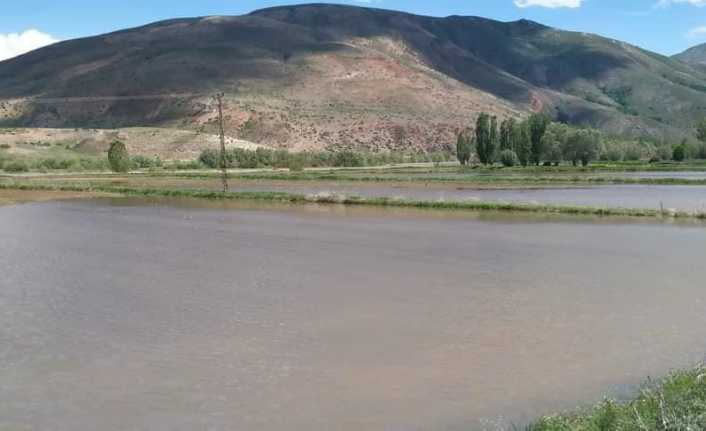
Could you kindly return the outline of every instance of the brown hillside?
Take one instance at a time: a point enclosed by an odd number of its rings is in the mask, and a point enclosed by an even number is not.
[[[705,108],[706,77],[688,65],[598,36],[564,32],[526,21],[507,23],[472,17],[431,18],[384,10],[330,5],[305,5],[261,10],[245,16],[178,19],[95,37],[64,42],[0,63],[0,126],[105,128],[154,126],[213,132],[215,115],[210,95],[217,91],[226,92],[228,130],[233,137],[261,144],[294,149],[360,147],[375,149],[432,149],[453,146],[455,131],[470,124],[481,109],[503,116],[521,115],[532,110],[545,110],[561,120],[581,124],[591,124],[613,133],[636,135],[680,135]]]

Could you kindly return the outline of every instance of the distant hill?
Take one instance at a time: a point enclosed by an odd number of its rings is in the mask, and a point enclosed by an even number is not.
[[[706,68],[706,44],[702,44],[691,48],[673,57],[685,63],[703,68]]]
[[[83,127],[101,128],[152,126],[213,131],[215,115],[211,95],[218,91],[226,92],[228,131],[233,137],[262,144],[300,149],[334,147],[432,149],[453,146],[455,131],[472,123],[478,112],[485,110],[500,116],[521,116],[540,109],[563,121],[596,126],[610,133],[637,136],[679,136],[690,133],[695,119],[706,114],[706,73],[697,67],[617,41],[590,34],[567,32],[529,21],[501,22],[475,17],[426,17],[392,11],[348,6],[315,4],[264,9],[247,15],[176,19],[100,36],[62,42],[0,63],[0,126]]]

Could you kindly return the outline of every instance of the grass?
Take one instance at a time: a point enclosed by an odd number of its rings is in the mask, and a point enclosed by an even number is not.
[[[235,200],[250,200],[280,202],[296,204],[308,203],[345,205],[450,210],[511,212],[579,215],[583,216],[688,219],[706,220],[706,213],[694,213],[674,211],[663,211],[647,209],[611,208],[559,205],[544,205],[474,201],[467,202],[449,201],[434,201],[412,200],[383,197],[368,198],[355,196],[323,195],[308,195],[283,192],[268,192],[252,191],[223,193],[218,191],[159,188],[140,188],[90,184],[58,184],[52,185],[46,184],[7,182],[0,184],[0,189],[87,192],[103,192],[131,196],[158,197],[182,197],[202,199]]]
[[[563,184],[580,185],[602,185],[691,185],[702,186],[706,185],[706,179],[670,178],[631,178],[609,177],[571,176],[566,175],[544,176],[476,175],[427,173],[422,171],[414,173],[403,174],[392,172],[383,174],[363,171],[307,171],[303,172],[287,172],[231,173],[231,177],[235,179],[252,180],[297,181],[330,181],[353,182],[372,182],[429,183],[449,183],[490,184],[497,183],[531,185]],[[152,176],[171,176],[196,179],[211,179],[219,177],[217,173],[200,172],[196,173],[165,173],[154,172],[146,174]]]
[[[619,402],[612,400],[606,400],[591,409],[579,412],[544,417],[528,427],[527,431],[696,431],[706,429],[706,368],[698,367],[692,370],[675,372],[660,382],[649,381],[645,383],[636,398],[628,402]]]

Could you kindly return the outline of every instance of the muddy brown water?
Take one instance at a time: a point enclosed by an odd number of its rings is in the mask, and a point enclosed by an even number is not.
[[[626,208],[659,210],[663,209],[690,212],[706,212],[706,186],[692,185],[614,185],[574,186],[482,185],[465,185],[461,183],[416,183],[300,181],[242,180],[235,178],[230,181],[230,191],[281,192],[312,195],[319,194],[334,194],[347,196],[382,197],[431,201],[484,201],[513,203],[582,206],[609,208]],[[105,178],[75,179],[79,184],[91,182],[119,186],[156,188],[160,187],[190,189],[220,190],[222,186],[219,179],[197,179],[146,177],[137,176],[117,179]]]
[[[430,201],[481,201],[513,203],[624,208],[659,210],[663,208],[689,212],[706,212],[706,186],[652,185],[611,185],[575,187],[529,187],[481,188],[462,186],[451,187],[442,185],[432,185],[398,186],[379,184],[361,185],[339,184],[294,184],[272,183],[254,184],[233,182],[232,191],[272,191],[307,194],[336,194],[348,196],[383,197]]]
[[[582,219],[451,214],[324,207],[260,207],[157,200],[97,199],[0,206],[0,428],[70,430],[474,430],[521,424],[541,414],[596,402],[605,394],[627,395],[640,380],[699,362],[706,350],[705,256],[706,230],[703,226]]]

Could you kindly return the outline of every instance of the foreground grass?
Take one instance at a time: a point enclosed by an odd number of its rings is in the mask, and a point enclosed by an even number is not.
[[[127,196],[168,197],[228,200],[251,200],[298,204],[307,203],[409,208],[451,210],[484,211],[497,211],[595,216],[689,219],[706,220],[706,213],[693,213],[677,211],[663,211],[647,209],[613,208],[606,208],[582,206],[552,205],[474,201],[429,201],[380,197],[343,196],[328,194],[307,195],[284,192],[271,192],[249,191],[223,193],[219,191],[164,188],[151,188],[129,187],[94,184],[58,184],[52,185],[27,182],[8,182],[0,184],[0,189],[84,192],[104,192]]]
[[[527,431],[691,431],[706,430],[706,368],[700,367],[692,370],[676,372],[660,382],[647,382],[634,400],[622,403],[611,400],[607,400],[593,408],[582,412],[545,417],[528,427]]]

